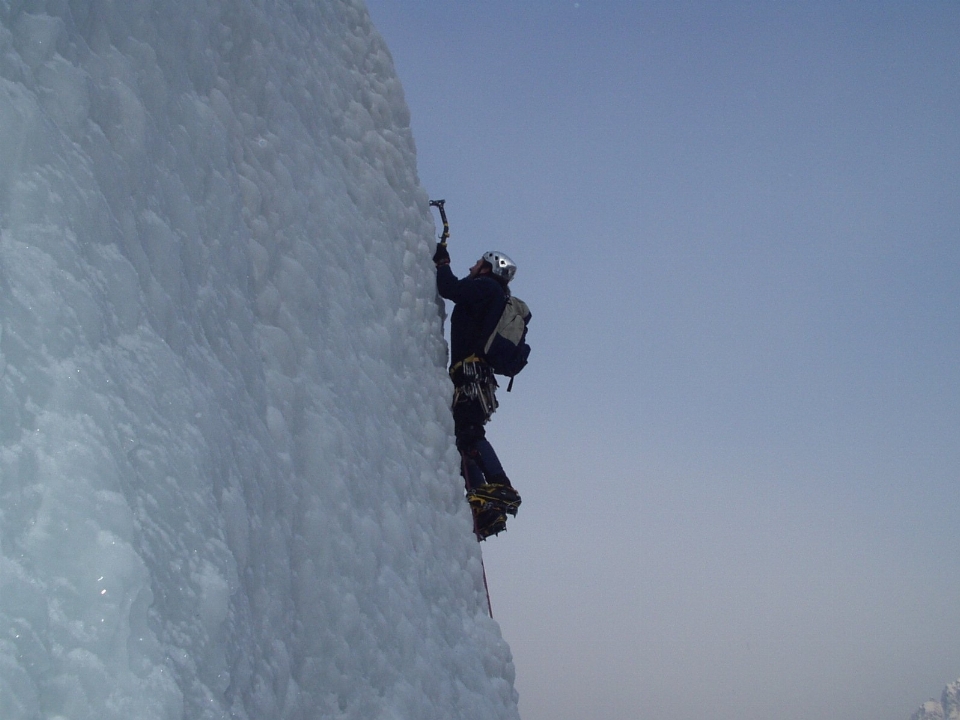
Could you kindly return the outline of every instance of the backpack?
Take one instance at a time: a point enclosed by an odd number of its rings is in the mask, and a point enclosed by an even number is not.
[[[508,376],[512,378],[526,366],[531,349],[526,342],[527,326],[531,318],[530,310],[523,301],[515,297],[509,296],[497,325],[484,346],[484,358],[496,374]]]

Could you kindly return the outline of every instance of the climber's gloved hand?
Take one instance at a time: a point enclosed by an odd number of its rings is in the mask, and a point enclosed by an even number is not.
[[[433,261],[437,267],[450,263],[450,257],[447,248],[446,242],[438,242],[436,251],[433,257]]]

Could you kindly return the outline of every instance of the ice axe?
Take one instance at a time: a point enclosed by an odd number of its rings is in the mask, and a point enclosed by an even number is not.
[[[443,231],[439,238],[441,245],[446,246],[447,239],[449,238],[449,226],[446,215],[444,206],[445,200],[441,199],[439,200],[430,200],[428,204],[432,207],[437,207],[439,211],[443,225]]]

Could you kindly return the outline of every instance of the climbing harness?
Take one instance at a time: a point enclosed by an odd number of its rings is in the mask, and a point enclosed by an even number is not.
[[[476,355],[472,355],[450,367],[450,374],[455,386],[454,396],[452,406],[454,407],[460,403],[469,400],[478,401],[484,413],[484,423],[488,420],[496,410],[498,406],[495,391],[498,385],[490,366]]]

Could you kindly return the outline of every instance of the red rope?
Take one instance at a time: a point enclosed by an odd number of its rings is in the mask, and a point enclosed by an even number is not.
[[[481,550],[481,564],[483,580],[486,596],[488,607],[489,616],[493,618],[492,606],[491,602],[489,589],[486,576],[484,563]]]
[[[482,553],[482,549],[480,556],[483,582],[487,601],[489,616],[493,618],[492,606]],[[461,452],[462,468],[462,472],[465,484],[465,490],[469,493],[469,488],[467,481],[469,476],[465,456]],[[479,544],[482,540],[477,528],[476,516],[471,506],[471,515],[473,519],[474,527],[474,532],[477,538]]]

